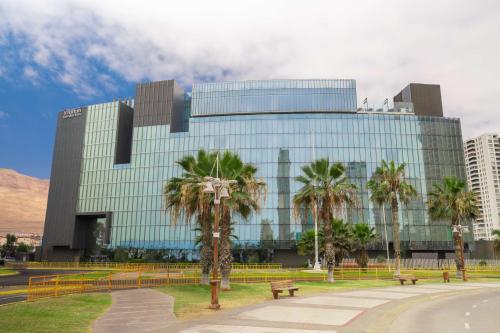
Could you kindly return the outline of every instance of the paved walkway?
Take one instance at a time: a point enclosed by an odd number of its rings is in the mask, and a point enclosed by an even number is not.
[[[388,309],[399,303],[408,302],[412,299],[421,296],[439,295],[441,293],[479,290],[483,288],[500,288],[500,283],[468,283],[466,284],[439,284],[411,285],[340,292],[333,292],[312,296],[291,298],[283,297],[278,301],[270,301],[231,312],[225,315],[206,317],[198,322],[174,324],[168,332],[195,333],[229,333],[233,332],[242,333],[331,333],[349,331],[361,332],[371,324],[370,320],[368,324],[363,323],[362,329],[353,327],[367,313],[374,311],[386,311],[384,307],[386,304]]]
[[[95,333],[117,332],[122,333],[135,332],[223,333],[318,333],[361,332],[373,323],[372,317],[378,319],[385,313],[401,304],[406,304],[424,297],[431,297],[445,293],[454,293],[465,291],[487,290],[491,288],[500,288],[500,283],[468,283],[464,284],[425,284],[388,287],[338,292],[331,292],[305,297],[281,297],[279,301],[270,301],[231,311],[219,313],[196,320],[184,322],[177,321],[173,313],[173,298],[161,292],[149,289],[128,290],[113,292],[113,304],[109,311],[96,321],[93,327]]]
[[[132,290],[117,291],[112,293],[112,305],[110,309],[93,324],[93,333],[135,333],[158,332],[169,332],[168,327],[176,321],[173,309],[174,298],[163,293],[152,289],[136,289]]]

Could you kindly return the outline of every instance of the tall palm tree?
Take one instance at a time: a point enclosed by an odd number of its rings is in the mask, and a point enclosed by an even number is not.
[[[353,239],[354,247],[356,254],[355,259],[357,264],[362,268],[367,268],[368,264],[368,257],[366,247],[377,239],[374,228],[365,223],[359,223],[352,226]]]
[[[355,203],[356,186],[348,181],[345,172],[345,167],[340,163],[330,163],[329,158],[322,158],[302,167],[303,175],[296,177],[296,181],[302,183],[302,188],[294,195],[293,201],[295,214],[299,216],[302,211],[312,209],[313,214],[318,214],[319,220],[323,222],[323,227],[325,243],[325,257],[328,270],[328,282],[334,282],[334,278],[333,274],[335,253],[333,242],[332,220],[334,216],[340,217],[343,205],[347,204],[349,205]]]
[[[225,151],[220,160],[220,177],[225,179],[236,180],[236,183],[229,188],[230,197],[221,202],[221,222],[220,255],[220,262],[222,279],[221,282],[221,288],[226,290],[230,289],[230,284],[229,280],[233,258],[232,253],[231,232],[232,218],[237,215],[246,220],[252,213],[260,211],[260,199],[265,197],[266,189],[266,183],[262,180],[256,178],[257,168],[251,164],[243,163],[238,155],[229,151]]]
[[[212,247],[212,209],[213,203],[211,197],[204,193],[202,184],[205,176],[210,176],[213,170],[213,166],[216,160],[217,153],[208,153],[203,150],[199,150],[196,157],[191,155],[185,156],[176,163],[183,168],[183,174],[179,177],[173,177],[165,184],[164,191],[165,208],[171,213],[172,222],[176,223],[182,216],[188,224],[194,216],[195,217],[201,231],[201,240],[200,261],[202,273],[201,284],[209,284],[209,276],[212,263],[213,250]]]
[[[372,185],[368,184],[369,188],[375,190],[377,199],[381,202],[388,202],[391,204],[393,240],[395,256],[395,276],[400,276],[400,259],[401,257],[399,225],[399,204],[401,203],[406,205],[418,195],[414,187],[405,180],[405,170],[406,164],[404,163],[397,165],[393,160],[388,163],[384,160],[382,160],[381,165],[376,169],[372,178]]]
[[[477,205],[477,199],[475,193],[471,191],[467,191],[465,182],[455,177],[445,177],[442,183],[433,185],[433,191],[429,192],[427,204],[430,217],[436,220],[445,219],[450,220],[451,226],[454,229],[463,222],[476,218],[479,213],[479,209]],[[455,259],[457,270],[457,278],[463,278],[463,247],[462,232],[454,232],[453,237],[455,252]]]
[[[389,251],[388,236],[386,219],[385,206],[387,202],[388,197],[386,193],[388,192],[386,187],[389,184],[381,182],[380,177],[375,176],[370,179],[367,184],[368,189],[370,190],[371,194],[370,198],[372,202],[378,205],[381,209],[381,215],[384,228],[384,240],[386,248],[387,262],[390,258]]]

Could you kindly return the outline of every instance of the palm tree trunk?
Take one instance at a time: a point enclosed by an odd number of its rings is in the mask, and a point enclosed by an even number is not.
[[[359,267],[365,270],[367,270],[366,269],[368,265],[368,257],[367,252],[365,248],[360,248],[357,252],[355,260]]]
[[[328,217],[324,219],[324,230],[325,252],[325,257],[326,263],[328,270],[328,277],[327,281],[333,284],[334,280],[334,270],[335,254],[335,250],[333,244],[333,233],[331,221],[331,217],[330,220]],[[329,215],[328,213],[324,215]]]
[[[399,278],[400,274],[400,260],[401,256],[400,241],[399,223],[398,212],[398,203],[397,198],[392,198],[391,204],[392,214],[392,223],[393,241],[395,256],[394,254],[395,262],[395,269],[394,276]]]
[[[222,274],[221,287],[222,290],[230,290],[230,276],[233,257],[232,258],[231,243],[230,239],[231,235],[230,211],[227,208],[223,206],[221,220],[220,256],[221,276]]]

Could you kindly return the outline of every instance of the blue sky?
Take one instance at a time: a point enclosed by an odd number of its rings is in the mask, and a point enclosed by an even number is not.
[[[106,101],[114,96],[98,96],[82,99],[72,91],[66,85],[49,80],[35,84],[28,79],[0,80],[0,111],[3,116],[0,117],[0,167],[14,169],[22,173],[41,178],[49,178],[51,163],[57,112],[66,108]],[[130,83],[119,79],[115,81],[116,88],[116,96],[133,96],[135,87]]]
[[[468,0],[421,0],[418,7],[412,0],[357,1],[333,0],[251,0],[232,1],[228,0],[171,2],[122,0],[118,2],[103,0],[2,0],[0,4],[0,167],[12,168],[26,174],[44,178],[49,178],[56,113],[64,109],[134,95],[134,82],[175,79],[187,88],[194,82],[210,80],[225,80],[299,78],[344,78],[357,80],[358,104],[367,96],[370,106],[380,107],[386,97],[390,99],[410,82],[441,84],[445,116],[461,118],[464,139],[486,132],[499,133],[500,60],[500,2],[493,0],[472,1]]]

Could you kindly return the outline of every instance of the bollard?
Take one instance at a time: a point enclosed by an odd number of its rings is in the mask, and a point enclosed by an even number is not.
[[[448,271],[444,271],[443,273],[443,277],[444,283],[450,282],[449,272]]]

